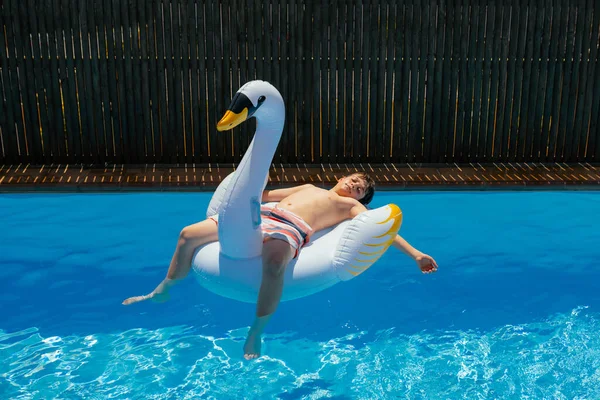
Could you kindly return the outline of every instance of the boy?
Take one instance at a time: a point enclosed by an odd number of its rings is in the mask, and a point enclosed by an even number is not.
[[[307,243],[313,233],[335,225],[347,219],[351,219],[365,211],[374,194],[374,181],[366,173],[357,173],[341,178],[332,189],[328,190],[316,187],[310,184],[289,188],[263,192],[262,202],[279,202],[273,207],[262,207],[261,212],[264,241],[262,250],[263,272],[261,285],[258,297],[255,320],[250,329],[244,347],[244,357],[249,360],[260,356],[261,336],[266,325],[279,304],[284,284],[283,278],[285,269],[289,262],[297,256],[303,245]],[[185,277],[190,269],[193,255],[196,248],[209,242],[218,240],[218,215],[196,224],[186,227],[182,231],[166,277],[153,292],[147,295],[128,298],[122,303],[126,305],[149,299],[162,302],[168,298],[168,290],[176,281]],[[415,260],[423,273],[435,272],[438,267],[433,258],[417,250],[397,234],[393,245]]]

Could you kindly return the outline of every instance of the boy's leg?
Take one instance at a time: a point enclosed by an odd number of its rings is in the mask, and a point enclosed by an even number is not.
[[[275,311],[279,303],[283,289],[285,268],[292,259],[296,250],[286,241],[278,239],[267,239],[263,245],[262,257],[263,263],[262,280],[258,298],[255,320],[250,329],[244,348],[244,357],[249,360],[260,356],[261,338],[262,333],[271,316]]]
[[[123,301],[122,304],[127,305],[150,299],[160,302],[168,299],[168,290],[175,284],[177,280],[183,279],[188,274],[191,267],[192,258],[195,251],[201,245],[218,240],[218,233],[217,224],[212,219],[208,219],[201,222],[185,227],[180,233],[176,248],[172,258],[166,278],[148,295],[131,297]]]

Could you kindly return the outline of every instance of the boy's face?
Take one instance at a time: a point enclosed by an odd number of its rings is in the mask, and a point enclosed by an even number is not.
[[[338,181],[336,193],[343,197],[349,197],[353,198],[358,201],[362,199],[365,195],[365,190],[367,186],[365,180],[361,176],[357,174],[353,174],[339,179]]]

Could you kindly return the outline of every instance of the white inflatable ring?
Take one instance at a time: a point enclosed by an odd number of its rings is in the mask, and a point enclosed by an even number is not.
[[[267,180],[270,164],[282,132],[285,113],[284,104],[279,92],[269,83],[261,81],[252,81],[243,86],[236,94],[229,110],[216,127],[220,130],[227,130],[253,116],[257,118],[257,127],[255,136],[236,171],[227,177],[219,186],[212,197],[206,216],[219,215],[219,241],[200,247],[193,257],[192,267],[199,282],[206,289],[222,296],[245,302],[256,303],[262,275],[262,233],[260,227],[260,199]],[[292,260],[286,269],[282,301],[300,298],[323,290],[341,281],[345,281],[361,274],[377,261],[389,247],[396,236],[402,221],[402,212],[394,203],[367,211],[334,227],[315,233],[308,244],[303,247],[297,258]]]

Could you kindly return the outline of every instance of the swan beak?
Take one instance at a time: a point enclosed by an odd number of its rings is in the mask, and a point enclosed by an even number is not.
[[[248,115],[248,109],[244,108],[240,113],[236,113],[232,111],[228,110],[222,118],[217,124],[217,130],[221,132],[232,129],[240,124],[246,120]]]

